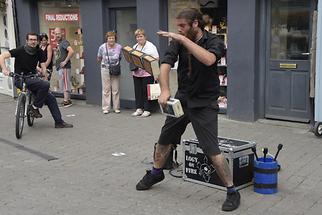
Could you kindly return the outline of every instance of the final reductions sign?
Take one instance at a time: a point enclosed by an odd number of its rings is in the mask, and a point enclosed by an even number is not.
[[[78,22],[80,18],[79,15],[79,13],[60,13],[56,14],[45,14],[45,21],[52,22]]]
[[[47,13],[43,16],[45,16],[45,21],[50,22],[79,22],[80,18],[80,17],[79,13]],[[57,46],[57,42],[56,42],[54,30],[56,28],[49,28],[49,41],[51,46],[55,49]],[[63,38],[66,34],[66,30],[65,28],[61,28]]]

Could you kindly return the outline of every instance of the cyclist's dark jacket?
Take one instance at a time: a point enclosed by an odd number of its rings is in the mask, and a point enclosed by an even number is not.
[[[15,62],[14,67],[15,73],[27,75],[25,74],[35,74],[36,72],[36,67],[39,61],[39,63],[41,63],[46,61],[46,60],[41,53],[41,52],[40,48],[36,48],[38,49],[36,53],[37,54],[31,55],[29,54],[25,51],[23,46],[19,47],[18,48],[9,50],[9,53],[12,55],[10,56],[15,58]]]
[[[178,90],[175,97],[181,100],[182,103],[189,108],[204,107],[214,104],[217,104],[217,100],[220,92],[220,85],[217,70],[217,62],[224,55],[225,47],[223,42],[216,36],[205,31],[203,31],[203,37],[196,43],[200,46],[212,53],[216,55],[217,60],[212,66],[206,66],[191,55],[191,74],[189,78],[189,58],[187,49],[179,43],[175,41],[171,41],[170,45],[167,50],[161,62],[172,65],[173,67],[179,56],[178,70],[177,68],[178,80]]]

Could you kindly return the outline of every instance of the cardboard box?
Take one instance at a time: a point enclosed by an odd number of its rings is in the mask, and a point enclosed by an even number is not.
[[[149,73],[155,77],[158,77],[160,73],[159,61],[155,58],[150,55],[144,55],[142,58],[143,63],[145,71],[149,72]]]
[[[135,65],[135,66],[143,69],[155,77],[158,77],[160,73],[159,63],[158,59],[155,58],[150,55],[144,53],[138,50],[136,50],[128,46],[126,46],[122,48],[122,50],[124,57],[126,60],[128,62]]]
[[[129,46],[126,46],[122,48],[122,52],[124,57],[127,62],[132,63],[133,63],[133,62],[132,58],[130,54],[133,50],[134,52],[134,49],[133,48]]]
[[[221,151],[227,160],[232,174],[234,184],[237,190],[248,186],[253,183],[253,175],[254,155],[251,149],[252,147],[256,146],[256,143],[247,141],[218,137],[219,147]],[[204,154],[199,145],[198,140],[194,139],[184,140],[183,145],[184,160],[183,165],[183,180],[216,188],[223,190],[226,190],[226,188],[221,180],[217,174],[215,169],[211,162],[210,158]]]
[[[144,53],[137,50],[132,50],[134,51],[130,52],[131,57],[134,65],[140,68],[144,69],[144,65],[143,64],[142,59],[141,59],[144,54]]]
[[[166,107],[162,107],[160,104],[160,107],[162,114],[169,116],[178,118],[179,117],[180,117],[185,114],[184,113],[181,104],[180,100],[172,98],[170,98],[167,102],[167,103]]]

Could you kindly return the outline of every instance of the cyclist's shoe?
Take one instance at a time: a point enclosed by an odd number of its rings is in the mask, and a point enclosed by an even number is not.
[[[68,107],[72,106],[72,101],[70,100],[66,101],[63,101],[62,104],[63,107]]]
[[[55,123],[55,128],[71,128],[74,126],[71,124],[67,123],[63,121],[62,123]]]
[[[31,117],[38,118],[42,118],[42,114],[40,113],[38,108],[34,109],[32,105],[30,105],[29,113]]]
[[[163,172],[161,172],[158,174],[153,174],[152,175],[151,170],[147,170],[145,176],[138,182],[136,186],[136,190],[146,190],[150,189],[153,185],[163,180],[165,177]]]
[[[240,204],[240,197],[241,199],[239,192],[237,191],[235,192],[234,192],[230,194],[227,193],[227,196],[225,201],[222,206],[222,211],[232,211],[238,208]]]

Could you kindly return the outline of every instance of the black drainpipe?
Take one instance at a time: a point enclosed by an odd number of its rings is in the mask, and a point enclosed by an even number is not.
[[[14,0],[12,0],[12,8],[14,21],[15,37],[16,43],[16,47],[20,46],[19,31],[18,21],[17,14],[16,1]]]

